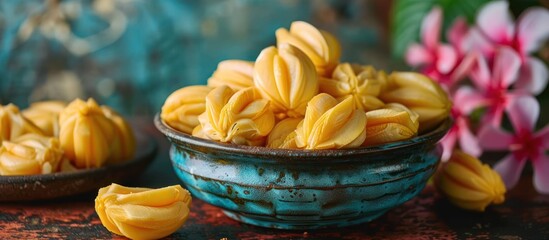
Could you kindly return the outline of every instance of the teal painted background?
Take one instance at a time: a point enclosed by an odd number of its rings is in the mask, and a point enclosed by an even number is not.
[[[288,27],[293,20],[305,20],[332,32],[341,39],[344,47],[343,59],[390,69],[394,62],[389,61],[389,50],[386,32],[390,1],[338,1],[334,0],[310,1],[301,0],[261,1],[257,0],[197,1],[96,0],[90,1],[69,0],[61,1],[26,0],[18,1],[2,0],[0,6],[0,103],[5,104],[12,102],[24,108],[32,101],[51,99],[71,100],[77,97],[95,97],[100,103],[111,105],[124,114],[141,115],[152,115],[158,111],[166,97],[173,91],[186,85],[203,84],[215,69],[219,61],[226,59],[239,59],[254,60],[262,49],[275,43],[274,32],[279,27]]]

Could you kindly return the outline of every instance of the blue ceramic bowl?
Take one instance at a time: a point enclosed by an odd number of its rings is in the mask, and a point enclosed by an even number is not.
[[[409,140],[370,147],[341,150],[290,150],[225,144],[194,137],[177,131],[165,124],[157,114],[154,125],[172,142],[170,157],[176,173],[193,196],[222,209],[227,216],[242,222],[265,227],[287,229],[309,229],[352,225],[370,221],[380,216],[390,209],[402,204],[417,195],[424,187],[427,181],[437,168],[441,154],[441,150],[436,143],[447,131],[450,125],[450,119],[433,131]]]

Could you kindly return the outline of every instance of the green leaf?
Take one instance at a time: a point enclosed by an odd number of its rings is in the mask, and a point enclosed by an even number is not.
[[[444,19],[442,34],[445,35],[446,30],[457,16],[464,16],[471,23],[473,22],[478,10],[486,3],[492,0],[395,0],[392,15],[391,38],[392,51],[393,57],[401,58],[410,44],[414,42],[418,42],[421,24],[423,19],[430,11],[435,6],[440,6],[443,11]],[[440,39],[445,39],[442,35]]]

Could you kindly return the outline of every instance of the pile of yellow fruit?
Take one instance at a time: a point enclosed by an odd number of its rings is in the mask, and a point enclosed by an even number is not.
[[[446,94],[437,83],[422,74],[410,72],[395,72],[387,74],[370,66],[339,62],[341,46],[334,36],[305,22],[293,22],[289,30],[282,28],[276,31],[277,47],[271,46],[262,50],[255,62],[228,60],[221,62],[209,80],[207,86],[190,86],[177,90],[167,98],[162,108],[161,117],[164,122],[176,130],[198,137],[221,142],[275,148],[308,149],[340,149],[374,145],[403,140],[431,130],[448,117],[451,104]]]
[[[135,149],[135,139],[130,125],[118,113],[106,106],[99,106],[92,98],[86,102],[78,99],[68,104],[63,102],[51,101],[34,103],[27,109],[21,112],[17,106],[10,104],[0,107],[0,175],[26,175],[73,171],[79,169],[100,167],[104,165],[132,159]]]

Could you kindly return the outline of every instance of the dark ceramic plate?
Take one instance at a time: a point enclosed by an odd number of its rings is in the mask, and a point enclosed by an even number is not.
[[[134,158],[121,164],[112,165],[99,168],[66,173],[58,173],[39,175],[13,176],[0,176],[0,201],[22,201],[52,199],[80,194],[96,190],[115,182],[123,181],[129,178],[138,176],[154,158],[157,151],[157,145],[153,137],[148,134],[140,133],[136,133],[136,153]]]

